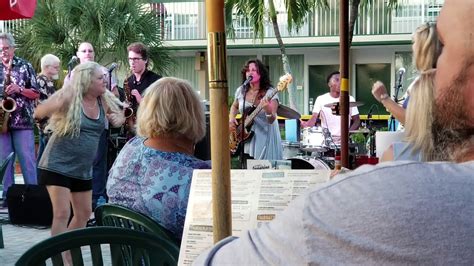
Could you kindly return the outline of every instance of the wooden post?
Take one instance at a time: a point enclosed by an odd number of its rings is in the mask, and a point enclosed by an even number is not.
[[[210,105],[211,151],[212,169],[212,189],[213,221],[214,243],[232,234],[231,199],[230,166],[229,133],[228,90],[226,66],[226,42],[224,16],[224,0],[206,0],[208,52],[208,62]]]
[[[341,74],[340,91],[341,89],[340,98],[341,131],[341,163],[343,167],[349,168],[348,136],[349,114],[349,41],[348,37],[349,21],[349,0],[340,0],[340,18],[339,22],[340,36],[340,70]]]

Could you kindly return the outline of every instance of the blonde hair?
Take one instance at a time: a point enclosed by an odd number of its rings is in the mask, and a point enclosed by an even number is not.
[[[48,66],[52,66],[53,64],[61,62],[60,61],[60,59],[56,56],[52,54],[45,54],[41,59],[40,63],[42,71]]]
[[[419,26],[416,30],[413,35],[413,61],[415,62],[415,66],[418,71],[425,71],[436,67],[436,62],[439,55],[440,50],[439,46],[439,42],[436,30],[436,24],[432,23],[426,23]]]
[[[80,64],[73,69],[71,79],[65,83],[61,90],[57,91],[58,97],[67,99],[70,98],[70,101],[65,103],[62,108],[51,117],[49,126],[57,135],[62,136],[71,135],[71,137],[75,137],[79,135],[80,131],[82,111],[82,103],[84,95],[88,92],[91,86],[92,80],[95,73],[99,72],[103,73],[102,66],[95,62],[90,61],[85,63]],[[100,97],[104,110],[106,111],[108,106],[112,112],[120,112],[121,102],[110,91],[106,90]]]
[[[434,80],[436,71],[433,69],[428,71],[422,72],[418,80],[415,82],[411,92],[406,113],[405,130],[405,140],[413,145],[413,153],[420,151],[424,161],[430,160],[429,157],[433,149],[432,130],[431,132],[433,118],[432,111],[434,103]]]
[[[205,123],[204,108],[200,98],[187,81],[181,79],[170,77],[160,79],[152,84],[146,89],[144,97],[139,106],[137,113],[137,135],[148,138],[163,135],[175,135],[184,137],[196,143],[204,137],[206,132]]]

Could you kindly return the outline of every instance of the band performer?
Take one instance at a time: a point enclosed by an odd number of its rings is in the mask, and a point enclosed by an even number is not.
[[[31,64],[22,58],[15,56],[15,41],[12,35],[8,33],[0,33],[0,50],[2,63],[0,65],[0,90],[2,97],[7,97],[15,103],[16,107],[13,111],[6,113],[9,117],[4,133],[0,133],[0,160],[5,159],[12,151],[17,156],[20,164],[25,184],[37,184],[35,148],[34,141],[34,128],[33,113],[35,101],[39,96],[36,80],[36,74]],[[14,164],[12,161],[7,167],[4,178],[3,189],[3,198],[5,199],[7,190],[14,181]],[[6,201],[4,201],[2,206],[6,207]]]
[[[161,76],[148,69],[149,63],[149,51],[147,46],[140,42],[130,44],[127,48],[128,54],[128,60],[132,74],[127,78],[124,85],[124,89],[126,97],[126,101],[129,103],[130,107],[133,111],[132,119],[128,119],[129,134],[134,135],[135,130],[134,129],[136,113],[145,91],[152,83],[161,78]]]
[[[230,109],[229,126],[230,131],[236,131],[238,123],[235,116],[239,113],[248,112],[247,107],[256,107],[261,103],[264,109],[257,115],[251,128],[253,135],[250,140],[244,142],[244,161],[247,159],[282,160],[282,149],[280,132],[276,113],[279,103],[278,94],[275,94],[272,99],[267,99],[274,93],[275,89],[271,86],[267,69],[263,63],[257,59],[253,59],[246,62],[241,72],[243,84],[251,75],[252,77],[248,87],[240,86],[235,93],[235,99]],[[243,109],[245,102],[245,110]]]
[[[312,112],[312,117],[307,121],[301,121],[301,127],[310,127],[314,126],[319,115],[321,118],[321,127],[328,129],[331,134],[332,140],[336,145],[340,144],[341,132],[341,116],[333,114],[331,108],[324,105],[339,102],[340,92],[340,71],[331,72],[327,77],[327,83],[329,88],[329,92],[317,97]],[[349,130],[355,130],[359,128],[360,122],[359,112],[357,107],[350,107],[349,112],[351,123]],[[349,101],[354,102],[355,100],[353,96],[349,96]]]

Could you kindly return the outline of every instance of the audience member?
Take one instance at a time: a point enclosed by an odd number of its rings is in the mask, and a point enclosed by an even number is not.
[[[0,160],[4,160],[13,151],[20,164],[24,182],[27,184],[36,184],[37,182],[34,137],[34,128],[33,113],[35,101],[39,96],[36,80],[36,74],[31,64],[27,61],[15,55],[16,46],[15,41],[12,35],[8,33],[0,33],[0,51],[2,64],[0,64],[0,92],[14,101],[16,109],[10,112],[8,123],[1,130],[6,132],[0,134]],[[6,207],[6,193],[8,189],[14,181],[15,159],[8,164],[4,177],[3,188],[3,207]]]
[[[425,23],[418,27],[413,36],[413,43],[412,47],[413,53],[413,60],[416,70],[420,72],[429,70],[436,67],[436,61],[440,51],[439,42],[436,31],[436,25],[433,23]],[[390,97],[383,83],[378,81],[372,86],[372,94],[393,116],[403,124],[405,124],[405,118],[406,114],[405,109],[407,108],[410,96],[411,89],[418,78],[416,78],[414,82],[407,88],[406,98],[402,107]]]
[[[468,264],[474,261],[474,193],[474,177],[474,100],[474,41],[471,37],[474,33],[474,17],[471,12],[474,8],[474,2],[470,0],[446,0],[438,19],[437,30],[444,47],[437,61],[435,100],[433,125],[434,153],[438,159],[448,159],[458,162],[438,162],[434,163],[397,161],[361,167],[349,173],[340,175],[328,183],[310,189],[305,195],[294,200],[284,212],[277,216],[275,220],[256,229],[242,233],[240,238],[230,237],[223,240],[195,261],[195,265],[223,265],[227,264],[244,265],[359,264],[370,265],[395,264]]]
[[[50,234],[55,235],[73,229],[84,227],[91,214],[92,184],[92,165],[102,132],[105,126],[104,120],[108,119],[112,125],[119,125],[124,122],[123,112],[119,106],[120,102],[113,94],[106,89],[106,81],[100,65],[94,62],[86,62],[75,67],[71,76],[71,80],[65,83],[62,89],[53,94],[49,99],[37,106],[35,113],[35,118],[39,119],[50,116],[47,130],[52,130],[52,135],[47,144],[39,164],[39,183],[46,185],[53,207],[53,221]],[[73,211],[73,216],[68,226],[71,204]]]
[[[139,106],[137,116],[137,136],[131,139],[121,151],[110,170],[107,185],[107,191],[109,198],[109,202],[124,206],[146,215],[152,218],[171,232],[177,240],[181,239],[185,218],[193,169],[210,169],[210,163],[202,161],[194,157],[194,145],[205,136],[206,130],[205,125],[204,108],[197,94],[188,82],[180,79],[167,77],[160,79],[149,86]]]
[[[406,112],[405,123],[405,132],[404,141],[394,142],[382,155],[381,161],[400,160],[427,161],[431,155],[433,150],[432,130],[431,127],[433,120],[432,107],[434,103],[434,88],[435,70],[424,71],[412,86],[410,99]]]

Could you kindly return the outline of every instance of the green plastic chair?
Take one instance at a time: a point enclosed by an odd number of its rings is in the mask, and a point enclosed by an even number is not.
[[[8,166],[9,162],[13,160],[14,158],[14,152],[11,152],[1,164],[0,167],[0,189],[3,190],[3,182],[7,166]],[[0,248],[4,248],[4,244],[2,227],[0,224]]]
[[[16,263],[17,266],[25,266],[50,265],[63,265],[61,253],[70,250],[73,265],[112,265],[177,265],[179,252],[172,243],[165,239],[150,233],[142,232],[130,229],[122,228],[100,226],[102,227],[89,227],[75,230],[60,234],[42,241],[29,249],[20,257]],[[87,255],[88,246],[90,249],[90,257]]]
[[[174,238],[173,234],[168,230],[149,217],[126,207],[114,204],[105,204],[97,207],[94,212],[95,219],[98,226],[112,226],[132,229],[140,231],[149,232],[155,234],[171,241],[176,245],[179,250],[180,243],[181,242]]]

